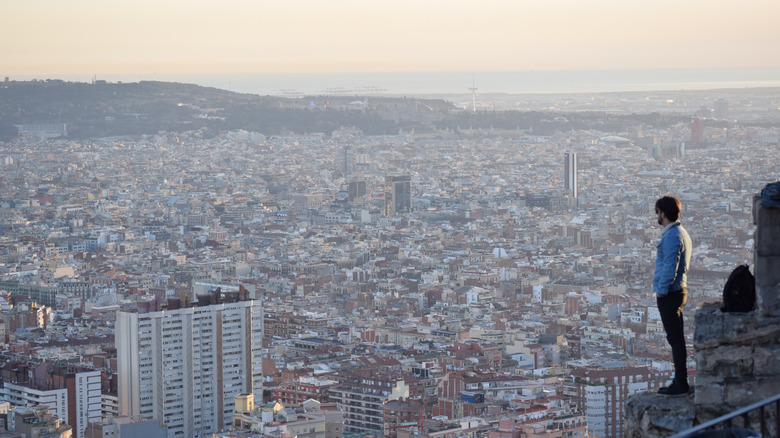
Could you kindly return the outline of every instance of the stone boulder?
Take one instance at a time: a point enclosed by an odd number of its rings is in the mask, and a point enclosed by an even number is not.
[[[643,392],[631,396],[626,404],[624,422],[625,438],[663,438],[693,427],[695,417],[694,394],[692,390],[688,395],[680,396],[670,396],[662,395],[652,392]]]

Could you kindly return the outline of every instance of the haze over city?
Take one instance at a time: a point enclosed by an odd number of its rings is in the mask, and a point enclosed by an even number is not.
[[[766,189],[780,178],[780,26],[779,1],[518,0],[280,1],[41,0],[4,2],[0,28],[0,437],[114,438],[637,438],[667,436],[713,420],[760,402],[775,407],[780,393],[776,356],[780,337],[780,212]],[[691,265],[668,272],[685,272],[686,287],[668,291],[684,304],[661,308],[656,280],[661,253],[677,254],[659,242],[677,213],[669,202],[661,212],[655,200],[671,193],[681,201],[680,220]],[[724,285],[735,267],[744,264],[754,273],[754,290],[740,289],[738,309],[725,302]],[[755,410],[737,423],[778,437],[776,411],[757,424]],[[669,313],[679,319],[675,337],[669,335]]]

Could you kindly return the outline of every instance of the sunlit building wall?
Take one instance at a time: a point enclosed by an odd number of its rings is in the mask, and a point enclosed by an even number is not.
[[[118,360],[118,386],[120,415],[139,416],[161,420],[168,429],[168,437],[189,437],[210,435],[231,426],[235,397],[247,392],[262,398],[262,353],[263,313],[261,302],[257,300],[242,301],[144,313],[118,312],[116,327],[116,341]]]

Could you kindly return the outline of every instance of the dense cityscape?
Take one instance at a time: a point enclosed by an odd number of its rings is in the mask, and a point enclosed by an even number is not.
[[[623,408],[630,395],[663,387],[672,376],[671,356],[651,290],[656,242],[660,233],[652,208],[657,197],[672,193],[683,202],[682,220],[694,242],[686,320],[690,380],[695,380],[692,314],[704,304],[720,302],[724,282],[734,267],[753,260],[753,197],[768,183],[780,180],[780,91],[774,89],[563,95],[446,96],[463,112],[542,111],[555,121],[579,113],[596,113],[592,127],[540,134],[532,129],[454,127],[369,135],[353,125],[326,132],[272,134],[235,129],[206,136],[200,130],[80,140],[68,139],[65,124],[18,125],[18,137],[0,144],[0,331],[3,335],[0,400],[7,436],[30,436],[38,426],[52,436],[251,437],[609,437],[624,437]],[[667,128],[639,122],[622,131],[604,130],[598,118],[602,114],[682,114],[687,120]],[[434,116],[411,105],[394,109],[426,125]],[[364,111],[371,99],[355,97],[342,111]],[[327,107],[298,99],[290,101],[308,111],[329,111]]]

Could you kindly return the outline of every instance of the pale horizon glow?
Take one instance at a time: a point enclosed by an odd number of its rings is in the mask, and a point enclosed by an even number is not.
[[[1,75],[27,75],[132,74],[136,75],[183,74],[310,73],[433,71],[527,71],[742,68],[780,68],[776,46],[780,39],[780,3],[775,0],[650,1],[640,0],[484,0],[367,1],[363,0],[288,0],[284,1],[240,0],[217,2],[210,0],[108,0],[43,0],[5,2],[0,33]]]

